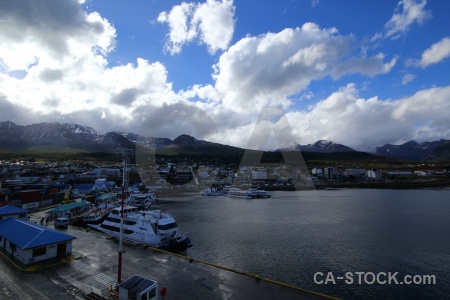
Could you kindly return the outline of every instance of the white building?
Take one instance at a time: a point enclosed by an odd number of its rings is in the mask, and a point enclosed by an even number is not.
[[[37,262],[60,257],[65,257],[72,254],[72,242],[76,237],[46,227],[32,222],[14,218],[10,218],[0,222],[0,250],[22,264],[27,265],[33,264]]]
[[[323,170],[320,168],[313,168],[311,171],[311,172],[313,175],[322,176],[323,174]]]
[[[358,168],[350,168],[345,170],[345,175],[348,176],[359,177],[364,175],[365,174],[365,170]]]
[[[380,171],[372,170],[368,170],[367,173],[367,177],[371,179],[377,180],[381,180],[382,179],[382,175]]]
[[[252,179],[255,180],[266,180],[267,178],[267,171],[252,171]]]
[[[28,220],[30,211],[12,206],[7,205],[5,206],[0,207],[0,221],[5,220],[11,218],[17,218],[19,219]]]

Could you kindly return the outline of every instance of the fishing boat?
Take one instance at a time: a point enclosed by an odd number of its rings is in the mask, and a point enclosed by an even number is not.
[[[174,218],[168,213],[163,213],[159,210],[139,211],[136,206],[125,205],[123,208],[123,219],[121,216],[121,207],[115,207],[105,220],[100,225],[92,224],[88,224],[89,227],[115,237],[120,237],[121,221],[123,225],[123,239],[127,242],[146,245],[168,251],[179,251],[193,245],[186,233],[180,233]]]

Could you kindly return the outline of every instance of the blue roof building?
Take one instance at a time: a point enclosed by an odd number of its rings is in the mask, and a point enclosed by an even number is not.
[[[119,299],[129,300],[130,299],[158,300],[158,295],[157,293],[158,289],[158,285],[157,281],[151,280],[136,274],[126,280],[119,285]]]
[[[32,222],[14,218],[10,218],[0,222],[0,248],[4,253],[17,260],[24,265],[28,265],[40,261],[67,256],[72,254],[72,242],[76,237],[64,233]]]
[[[18,218],[22,219],[27,220],[30,212],[29,210],[26,210],[12,206],[7,205],[5,206],[0,207],[0,221],[5,220],[9,218]]]

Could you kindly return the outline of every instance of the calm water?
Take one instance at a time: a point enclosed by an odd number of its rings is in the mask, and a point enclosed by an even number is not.
[[[272,192],[272,198],[251,200],[225,197],[203,197],[195,194],[174,198],[161,204],[160,208],[173,214],[181,230],[188,232],[195,246],[187,250],[189,256],[315,291],[346,299],[404,299],[408,298],[421,299],[428,298],[439,299],[450,298],[450,190],[370,190],[345,189],[299,192]],[[345,272],[399,272],[396,278],[401,281],[404,275],[435,275],[438,282],[434,285],[357,284],[357,274],[353,275],[355,283],[350,285],[341,280],[336,280],[336,284],[319,285],[314,283],[315,272],[333,272],[333,276],[344,276]]]

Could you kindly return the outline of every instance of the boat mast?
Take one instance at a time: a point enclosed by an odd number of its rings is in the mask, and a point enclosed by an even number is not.
[[[122,184],[121,207],[120,230],[119,240],[118,253],[118,275],[117,286],[122,282],[122,265],[123,243],[123,229],[124,207],[125,192],[126,178],[126,171],[127,157],[133,155],[133,149],[117,148],[115,153],[123,157],[123,169]]]

